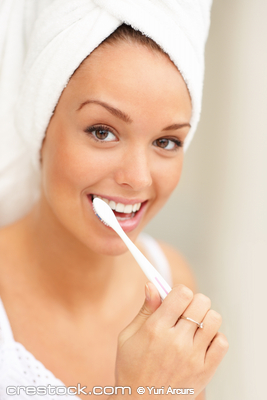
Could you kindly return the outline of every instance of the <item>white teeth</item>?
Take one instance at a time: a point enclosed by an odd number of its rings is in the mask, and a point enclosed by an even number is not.
[[[130,204],[125,205],[121,203],[116,203],[112,200],[110,201],[107,199],[99,196],[93,195],[93,199],[97,197],[101,199],[107,203],[111,208],[111,209],[121,213],[129,214],[130,213],[135,212],[139,210],[141,206],[141,203],[137,203],[132,205]]]
[[[139,210],[141,206],[141,203],[136,203],[134,206],[133,210],[134,212]]]
[[[138,203],[137,203],[133,205],[133,212],[137,211]]]
[[[108,203],[110,207],[114,210],[116,209],[116,203],[113,201],[109,201],[109,203]]]
[[[120,221],[125,221],[131,219],[134,215],[129,216],[131,217],[122,217],[116,216],[117,220]]]
[[[128,204],[130,205],[125,205],[124,208],[124,213],[132,213],[133,211],[133,205],[132,205]]]
[[[118,203],[116,206],[116,211],[119,212],[123,213],[124,211],[124,205],[122,203]]]

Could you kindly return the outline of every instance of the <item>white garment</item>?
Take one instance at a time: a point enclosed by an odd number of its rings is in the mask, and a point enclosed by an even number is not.
[[[15,395],[11,396],[6,394],[6,387],[11,386],[43,386],[47,387],[49,384],[56,387],[58,386],[65,387],[64,383],[58,379],[40,362],[20,343],[14,341],[12,330],[1,299],[0,300],[0,400],[9,400],[14,399],[27,400],[32,399],[55,400],[59,398],[63,400],[72,398],[78,400],[78,396],[63,395],[44,395],[46,396],[36,395],[32,396],[26,395],[23,389],[20,395]],[[172,281],[170,267],[168,262],[162,250],[156,240],[146,234],[142,233],[139,238],[143,244],[144,252],[147,257],[172,288]]]

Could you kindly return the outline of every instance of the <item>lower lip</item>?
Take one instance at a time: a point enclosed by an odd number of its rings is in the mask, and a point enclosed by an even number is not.
[[[148,202],[146,200],[143,204],[142,202],[140,209],[135,213],[134,217],[128,219],[123,221],[118,221],[121,227],[124,231],[125,233],[130,232],[136,228],[139,224],[146,209],[147,205]],[[88,199],[91,204],[93,210],[93,208],[92,197],[89,195],[88,194]],[[102,224],[104,226],[110,229],[113,229],[101,222],[97,216],[96,216],[98,219]],[[123,212],[122,215],[123,217]]]

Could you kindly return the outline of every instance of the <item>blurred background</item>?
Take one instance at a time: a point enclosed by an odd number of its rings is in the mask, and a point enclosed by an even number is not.
[[[185,255],[197,277],[200,290],[212,299],[212,307],[223,315],[221,331],[227,336],[230,346],[227,354],[207,389],[207,400],[247,400],[267,398],[265,391],[267,347],[266,342],[267,314],[265,308],[267,304],[266,288],[267,276],[267,96],[267,0],[214,0],[211,18],[211,29],[206,48],[206,68],[202,117],[196,135],[185,156],[184,170],[178,188],[160,214],[151,222],[146,231],[155,237],[171,243]]]
[[[181,180],[175,192],[161,213],[151,222],[146,231],[156,237],[172,244],[184,254],[197,277],[199,290],[211,298],[213,308],[223,315],[222,331],[227,337],[231,347],[207,389],[207,400],[255,400],[267,398],[265,391],[267,348],[266,344],[267,318],[265,307],[267,303],[267,255],[267,83],[267,0],[213,0],[210,33],[206,48],[206,69],[202,116],[196,135],[185,156],[184,168]],[[37,0],[36,8],[46,4],[47,0]],[[21,54],[16,54],[16,63],[21,62]],[[17,84],[13,78],[11,88]],[[6,104],[6,96],[1,101]]]

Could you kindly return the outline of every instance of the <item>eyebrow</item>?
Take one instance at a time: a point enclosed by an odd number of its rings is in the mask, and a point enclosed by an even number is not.
[[[131,123],[133,122],[130,116],[118,109],[113,107],[105,102],[97,100],[87,100],[81,104],[77,110],[77,111],[81,110],[82,107],[88,104],[97,104],[103,107],[109,111],[110,113],[124,121],[124,122]]]
[[[77,110],[78,111],[82,109],[85,105],[90,104],[97,104],[103,107],[108,110],[111,114],[119,118],[125,122],[128,123],[132,123],[133,121],[130,116],[125,113],[122,111],[112,106],[105,102],[99,100],[95,100],[91,99],[86,101],[82,103],[81,104]],[[188,123],[183,123],[179,124],[173,124],[163,129],[163,131],[173,130],[180,129],[187,126],[187,127],[191,127],[192,126]]]
[[[179,124],[174,124],[167,127],[162,130],[164,131],[173,130],[180,129],[184,127],[188,127],[191,128],[191,125],[188,123],[183,123]]]

